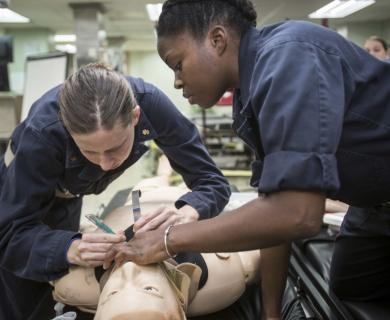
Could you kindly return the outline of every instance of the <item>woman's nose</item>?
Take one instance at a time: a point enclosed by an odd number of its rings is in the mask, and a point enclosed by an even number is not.
[[[99,164],[103,171],[108,171],[112,169],[114,164],[114,159],[110,156],[104,155],[102,156],[101,156]]]
[[[175,89],[181,89],[183,87],[183,83],[181,79],[180,79],[175,75],[174,85]]]

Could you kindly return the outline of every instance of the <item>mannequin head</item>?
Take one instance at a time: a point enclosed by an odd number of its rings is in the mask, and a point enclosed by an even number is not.
[[[96,279],[94,269],[92,268],[78,266],[70,267],[68,274],[57,280],[50,283],[54,286],[53,293],[53,298],[57,301],[72,306],[77,306],[81,311],[94,313],[99,299],[100,290],[98,281]]]
[[[95,318],[97,320],[116,319],[114,320],[126,319],[165,320],[179,320],[184,319],[182,308],[176,295],[164,273],[158,265],[141,266],[128,262],[113,271],[103,289],[100,296],[97,312]]]

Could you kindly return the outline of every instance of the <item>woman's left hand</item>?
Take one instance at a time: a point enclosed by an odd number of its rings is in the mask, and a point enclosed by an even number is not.
[[[104,261],[103,268],[108,269],[114,260],[117,265],[120,265],[127,261],[131,261],[137,264],[144,265],[165,260],[169,257],[165,251],[164,236],[165,228],[158,228],[158,229],[149,231],[137,232],[129,242],[125,243],[114,244],[107,253]]]
[[[165,260],[169,257],[165,249],[164,240],[164,232],[169,225],[181,224],[191,222],[198,220],[199,216],[198,212],[188,204],[179,209],[163,207],[161,207],[154,211],[141,216],[139,220],[134,224],[133,229],[135,233],[133,237],[129,242],[113,245],[106,255],[103,267],[107,269],[111,264],[113,260],[119,265],[127,261],[132,261],[141,265],[153,263]]]
[[[161,229],[165,230],[169,225],[181,224],[191,222],[198,220],[199,216],[198,212],[192,207],[188,205],[186,205],[179,209],[168,207],[161,207],[153,211],[141,216],[139,220],[134,223],[133,229],[135,233],[139,233],[143,232],[157,229]]]

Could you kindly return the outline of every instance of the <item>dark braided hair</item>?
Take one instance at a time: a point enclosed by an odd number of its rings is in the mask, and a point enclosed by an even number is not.
[[[158,37],[169,36],[176,36],[184,31],[188,31],[198,40],[203,39],[212,25],[217,23],[228,27],[234,31],[240,36],[251,26],[256,26],[256,21],[257,15],[251,0],[167,0],[163,5],[162,11],[157,26],[157,33]]]
[[[125,78],[120,74],[102,64],[95,63],[84,66],[70,76],[64,83],[61,88],[59,96],[60,116],[65,126],[71,133],[80,134],[85,134],[92,133],[100,129],[110,130],[119,122],[124,127],[128,126],[132,120],[132,111],[137,104],[130,86]]]

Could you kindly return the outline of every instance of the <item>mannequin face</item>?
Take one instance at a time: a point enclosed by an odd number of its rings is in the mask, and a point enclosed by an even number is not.
[[[113,271],[101,293],[95,320],[126,320],[132,319],[155,320],[183,320],[181,308],[169,283],[164,274],[158,265],[139,266],[131,262],[127,262],[119,268]]]

